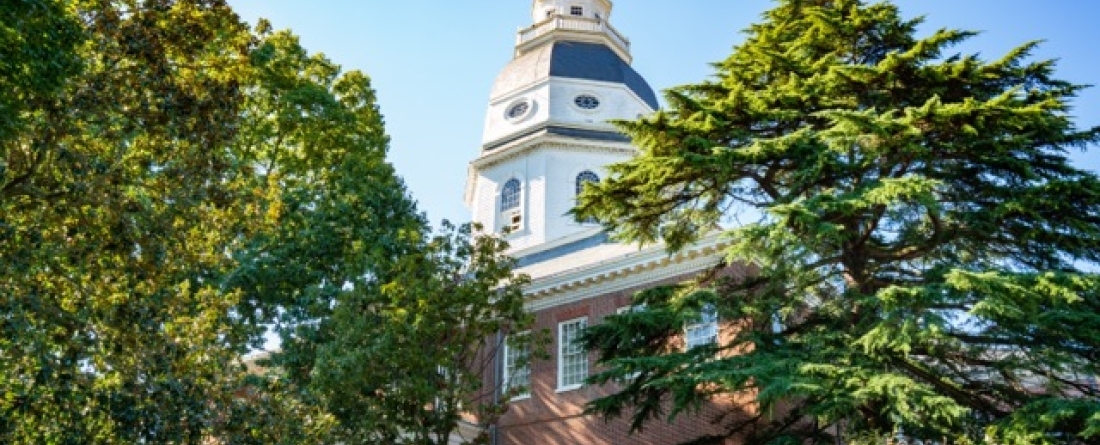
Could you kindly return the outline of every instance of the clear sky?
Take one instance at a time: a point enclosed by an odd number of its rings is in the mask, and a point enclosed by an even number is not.
[[[471,218],[462,201],[468,163],[478,154],[490,85],[511,58],[517,28],[530,26],[531,0],[228,0],[249,23],[260,17],[268,18],[277,29],[291,28],[309,51],[323,53],[347,70],[360,69],[372,77],[391,138],[390,159],[434,224],[443,218],[462,223]],[[981,30],[982,34],[959,48],[959,52],[980,54],[987,60],[995,59],[1011,48],[1029,40],[1045,40],[1035,58],[1059,58],[1058,78],[1082,84],[1100,84],[1100,0],[895,0],[906,17],[923,15],[927,17],[925,33],[941,27]],[[701,81],[712,73],[709,63],[723,59],[743,38],[742,31],[774,3],[766,0],[619,0],[609,21],[631,40],[635,68],[658,92],[672,86]],[[1073,113],[1080,128],[1100,125],[1100,86],[1085,91],[1074,103]],[[1074,153],[1078,165],[1100,172],[1100,146],[1087,153]]]

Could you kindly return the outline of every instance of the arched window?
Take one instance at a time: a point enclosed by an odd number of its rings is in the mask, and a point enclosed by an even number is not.
[[[584,190],[584,187],[587,182],[599,182],[600,179],[598,175],[589,170],[585,170],[577,175],[575,182],[575,194],[578,195]]]
[[[595,183],[599,182],[600,177],[590,170],[585,170],[577,175],[575,182],[575,195],[579,196],[584,189],[586,183],[590,182]],[[595,218],[590,217],[577,221],[583,224],[594,224],[598,222]]]
[[[521,230],[523,219],[520,210],[521,182],[514,178],[507,181],[504,185],[501,191],[500,204],[500,223],[501,231],[505,233],[514,233]]]
[[[520,192],[521,185],[519,180],[513,178],[506,182],[502,188],[501,197],[501,212],[519,208],[520,200]]]

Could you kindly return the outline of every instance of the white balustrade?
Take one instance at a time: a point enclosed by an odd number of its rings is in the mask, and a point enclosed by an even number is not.
[[[629,51],[630,42],[608,23],[604,20],[599,20],[590,18],[561,15],[555,15],[528,28],[520,30],[517,44],[521,45],[534,40],[556,30],[575,31],[593,33],[601,33],[607,35],[613,42],[624,50]]]

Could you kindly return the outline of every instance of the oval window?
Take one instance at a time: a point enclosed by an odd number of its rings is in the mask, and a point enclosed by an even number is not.
[[[600,102],[598,98],[592,95],[587,94],[583,94],[575,97],[574,101],[575,105],[582,109],[591,110],[598,108],[600,104]]]
[[[522,101],[512,105],[507,111],[505,116],[509,119],[517,119],[522,117],[527,114],[530,109],[530,103],[527,101]]]

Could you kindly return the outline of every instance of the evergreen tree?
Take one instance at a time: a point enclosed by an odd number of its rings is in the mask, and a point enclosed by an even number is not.
[[[723,394],[748,397],[755,403],[740,415],[723,419],[726,434],[697,438],[701,444],[738,436],[753,444],[878,443],[897,437],[936,443],[987,443],[1010,444],[1100,443],[1100,368],[1100,277],[1086,270],[1100,261],[1100,181],[1095,174],[1072,167],[1065,154],[1100,141],[1100,128],[1078,130],[1071,120],[1069,102],[1082,87],[1053,78],[1053,61],[1027,61],[1036,43],[1026,43],[994,61],[949,52],[975,33],[946,29],[918,38],[919,19],[903,19],[891,3],[866,4],[858,0],[780,0],[727,59],[717,64],[715,79],[668,91],[669,110],[621,126],[642,149],[639,157],[611,167],[612,175],[583,194],[577,214],[598,217],[628,241],[664,241],[671,250],[681,249],[711,228],[740,216],[754,221],[726,230],[729,261],[753,264],[757,272],[746,278],[719,278],[641,293],[647,311],[612,317],[610,323],[589,328],[586,341],[607,368],[591,378],[596,383],[627,379],[622,392],[593,402],[591,410],[608,415],[632,414],[635,428],[667,413],[673,416]],[[714,304],[727,324],[717,345],[686,350],[668,346],[705,303]]]

